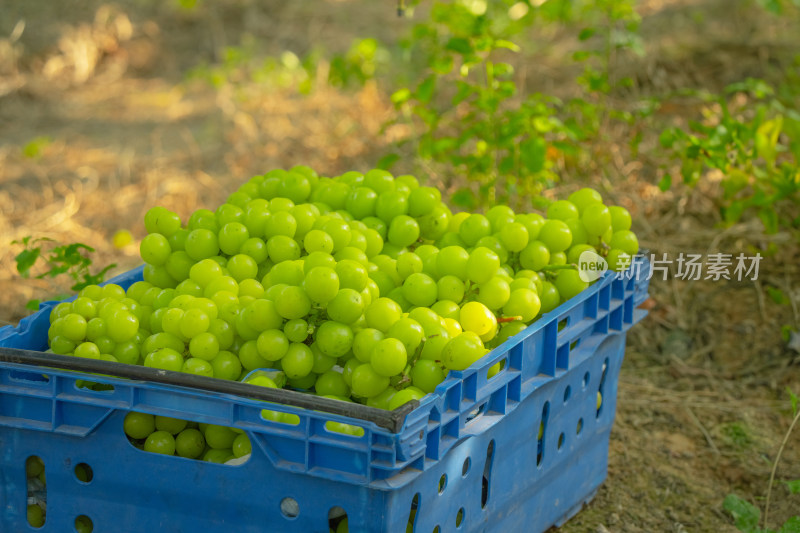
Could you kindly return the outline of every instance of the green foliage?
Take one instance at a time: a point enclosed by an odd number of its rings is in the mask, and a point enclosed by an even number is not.
[[[71,291],[78,291],[89,285],[101,283],[108,271],[117,265],[113,264],[107,266],[95,274],[91,274],[92,259],[87,255],[95,251],[92,247],[81,243],[74,243],[47,248],[47,244],[55,242],[48,238],[40,238],[34,239],[29,235],[18,241],[14,240],[11,244],[20,244],[25,247],[15,258],[16,268],[21,277],[26,278],[30,277],[32,268],[42,259],[47,270],[35,276],[36,279],[55,278],[65,275],[72,280]],[[29,309],[34,310],[38,308],[39,300],[31,300],[25,305]]]
[[[715,170],[722,173],[720,204],[721,215],[726,223],[735,223],[746,214],[755,214],[761,221],[767,233],[774,233],[781,229],[796,231],[800,228],[800,218],[797,214],[800,203],[800,113],[782,101],[771,86],[761,80],[750,79],[728,87],[723,95],[707,99],[710,104],[706,109],[704,120],[690,122],[688,130],[672,128],[663,131],[660,138],[661,145],[682,161],[681,172],[684,183],[694,186],[706,171]],[[667,189],[671,182],[665,182],[661,188]]]

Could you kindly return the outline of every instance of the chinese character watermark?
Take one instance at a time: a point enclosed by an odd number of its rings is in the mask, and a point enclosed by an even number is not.
[[[741,252],[734,258],[732,254],[718,253],[709,254],[704,258],[702,254],[681,253],[674,259],[669,259],[666,253],[662,253],[660,258],[655,254],[650,255],[651,268],[648,276],[648,280],[656,276],[665,281],[674,269],[674,279],[685,280],[710,280],[714,281],[727,280],[734,280],[738,281],[749,280],[758,280],[759,266],[762,258],[759,252],[754,256],[747,256]]]

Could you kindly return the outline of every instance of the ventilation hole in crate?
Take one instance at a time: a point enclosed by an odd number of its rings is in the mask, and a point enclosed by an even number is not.
[[[464,461],[462,467],[462,477],[466,477],[469,472],[471,465],[471,460],[468,456]]]
[[[465,512],[463,507],[458,510],[455,523],[457,528],[460,528],[463,522]]]
[[[482,480],[481,509],[485,508],[490,495],[491,483],[491,475],[493,460],[495,441],[491,440],[487,447],[487,451],[486,460],[483,473]]]
[[[79,515],[75,520],[74,525],[76,533],[93,533],[93,522],[88,516],[84,515]]]
[[[412,499],[409,511],[409,516],[406,531],[414,531],[415,529],[417,512],[420,504],[420,493],[416,493]]]
[[[584,419],[580,418],[577,424],[576,429],[576,435],[578,435],[582,432],[583,426],[583,420]]]
[[[93,392],[104,393],[109,394],[115,390],[114,386],[110,384],[93,382],[94,381],[82,380],[75,380],[75,388],[79,390],[88,390]]]
[[[585,389],[585,388],[588,384],[590,379],[590,373],[587,371],[584,375],[582,382],[582,388]]]
[[[269,410],[261,410],[261,415],[262,419],[273,422],[294,426],[299,425],[300,419],[298,415],[291,413],[286,413],[281,411]]]
[[[349,529],[348,517],[346,512],[341,506],[334,506],[329,510],[328,519],[329,529],[336,533],[347,532]]]
[[[483,415],[487,408],[488,402],[483,403],[483,404],[469,412],[465,420],[465,425],[476,419]]]
[[[571,394],[571,388],[569,385],[565,388],[564,393],[564,403],[566,404],[570,398]]]
[[[487,375],[487,379],[491,380],[499,375],[507,366],[507,358],[505,358],[488,368]]]
[[[27,518],[29,525],[35,528],[42,527],[46,520],[46,510],[47,493],[45,471],[45,467],[44,463],[39,456],[32,455],[27,458],[25,464],[27,483]]]
[[[223,464],[230,467],[240,466],[249,461],[251,454],[252,446],[248,435],[242,429],[188,421],[180,419],[137,412],[128,412],[123,423],[123,430],[129,443],[137,449],[146,452],[180,457],[186,459]]]
[[[295,519],[299,514],[299,504],[294,498],[286,497],[281,500],[280,505],[280,509],[283,516],[288,519]]]
[[[353,437],[362,437],[364,434],[364,429],[359,426],[331,421],[325,423],[325,431],[338,434],[342,434]]]
[[[77,480],[83,483],[90,483],[93,479],[93,470],[88,464],[84,463],[80,463],[74,467],[74,472]]]
[[[565,318],[559,321],[557,327],[558,331],[561,331],[566,328],[569,324],[569,317],[565,317]]]
[[[442,475],[439,480],[438,485],[438,493],[441,494],[443,493],[446,487],[447,483],[447,478],[446,474],[442,474]]]
[[[441,529],[439,525],[437,525],[433,528],[432,533],[441,533]]]
[[[564,433],[561,433],[559,436],[557,444],[557,448],[559,451],[562,447],[564,443],[565,437]]]
[[[596,401],[596,418],[599,418],[602,410],[603,402],[604,385],[605,383],[608,367],[608,358],[606,358],[603,364],[601,377],[598,389]]]
[[[28,372],[18,371],[14,370],[9,372],[8,376],[11,381],[21,381],[39,383],[46,384],[44,383],[49,383],[50,379],[48,375],[38,373],[34,372]]]
[[[572,351],[578,347],[580,345],[581,339],[578,339],[570,343],[570,351]]]
[[[544,439],[547,427],[549,412],[549,401],[546,401],[543,406],[542,415],[539,427],[537,442],[537,466],[541,465],[544,454]]]

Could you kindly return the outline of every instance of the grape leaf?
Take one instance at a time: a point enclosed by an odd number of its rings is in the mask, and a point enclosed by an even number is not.
[[[733,516],[736,528],[745,533],[758,533],[758,524],[760,517],[760,510],[747,501],[733,494],[729,494],[725,499],[723,503],[723,508]]]

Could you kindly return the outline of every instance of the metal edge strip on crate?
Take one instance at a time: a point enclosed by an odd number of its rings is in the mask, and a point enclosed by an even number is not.
[[[0,347],[0,363],[22,364],[54,368],[78,372],[102,374],[129,379],[184,387],[197,390],[235,395],[313,410],[321,411],[371,422],[394,433],[401,431],[407,415],[419,406],[419,401],[413,400],[391,411],[376,408],[356,403],[345,402],[289,390],[263,387],[245,383],[201,376],[186,373],[92,359],[12,348]]]

